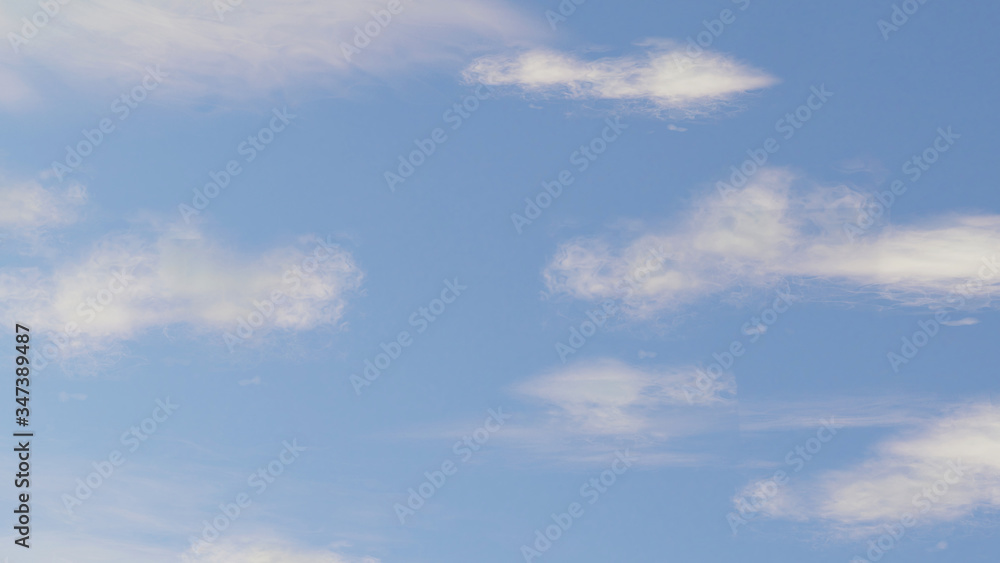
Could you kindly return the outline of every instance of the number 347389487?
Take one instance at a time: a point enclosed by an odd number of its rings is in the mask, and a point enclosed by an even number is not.
[[[15,402],[20,406],[15,409],[16,421],[18,425],[25,426],[29,424],[28,419],[30,412],[28,408],[29,397],[30,373],[28,355],[30,336],[28,327],[18,324],[14,327],[16,334],[15,339],[16,343],[15,348],[18,354],[15,359],[15,373],[16,377],[15,394]]]

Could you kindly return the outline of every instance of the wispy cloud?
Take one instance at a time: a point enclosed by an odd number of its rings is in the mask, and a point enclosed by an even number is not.
[[[321,0],[262,0],[242,3],[219,15],[214,7],[227,2],[194,3],[172,0],[151,3],[128,0],[77,0],[61,7],[60,13],[15,53],[9,47],[0,51],[0,79],[5,77],[0,102],[17,103],[44,91],[34,80],[40,68],[82,90],[111,83],[123,88],[142,76],[144,66],[159,64],[170,75],[168,88],[175,97],[231,101],[266,96],[282,90],[286,94],[320,89],[348,91],[343,77],[376,74],[386,78],[419,64],[461,63],[467,52],[517,44],[541,27],[498,0],[400,0],[401,12],[388,14],[385,1],[328,2]],[[0,30],[21,30],[21,17],[38,10],[37,2],[5,2],[0,9]],[[363,54],[346,59],[343,46],[356,44],[365,44]],[[381,13],[381,23],[372,12]]]
[[[736,382],[731,378],[719,378],[703,395],[695,392],[698,373],[694,368],[639,368],[614,359],[602,358],[578,363],[536,376],[516,385],[514,392],[538,409],[510,423],[510,428],[504,430],[504,437],[558,459],[575,462],[598,461],[606,453],[620,447],[633,446],[644,452],[642,463],[665,464],[692,463],[705,457],[700,452],[686,452],[681,448],[672,449],[677,439],[720,430],[723,420],[728,421],[732,411]]]
[[[56,189],[43,186],[40,182],[32,180],[28,181],[14,182],[7,180],[0,187],[0,227],[14,237],[36,236],[46,230],[65,226],[74,222],[79,218],[81,207],[87,200],[87,190],[81,185],[75,184],[65,189]]]
[[[323,549],[310,549],[293,546],[285,542],[255,538],[241,538],[221,541],[204,549],[199,553],[188,553],[183,556],[184,563],[379,563],[380,560],[373,557],[351,557]]]
[[[872,533],[883,524],[898,522],[906,513],[914,516],[918,524],[925,525],[956,520],[982,509],[1000,509],[1000,411],[989,405],[963,404],[954,406],[946,412],[878,445],[869,459],[852,467],[822,473],[812,480],[792,483],[764,505],[763,512],[774,518],[816,521],[852,538]]]
[[[691,114],[702,113],[733,101],[739,95],[773,85],[777,80],[765,72],[742,63],[723,54],[706,52],[695,58],[686,54],[683,47],[667,41],[658,40],[641,44],[642,52],[637,54],[588,60],[572,54],[541,48],[526,50],[510,56],[487,56],[477,60],[465,71],[468,79],[498,86],[511,86],[532,94],[581,100],[604,100],[632,104],[634,109]]]
[[[613,297],[615,281],[639,267],[644,255],[656,248],[669,258],[662,267],[637,285],[623,301],[632,314],[642,317],[695,302],[709,296],[724,296],[793,279],[801,285],[853,294],[855,300],[876,296],[905,304],[941,305],[960,284],[965,299],[986,298],[1000,286],[1000,265],[995,258],[1000,249],[1000,215],[953,215],[910,225],[890,227],[851,242],[842,227],[856,217],[865,196],[844,186],[792,189],[798,178],[786,170],[770,169],[758,172],[744,188],[725,194],[710,194],[696,201],[692,209],[673,221],[670,228],[647,228],[627,234],[623,243],[609,235],[575,239],[562,244],[543,273],[549,291],[589,301]]]
[[[916,425],[940,413],[939,400],[931,398],[898,395],[891,397],[849,396],[837,396],[804,400],[789,398],[766,400],[742,398],[739,404],[740,429],[742,433],[776,432],[815,428],[822,419],[836,419],[837,427],[848,428],[900,427]]]

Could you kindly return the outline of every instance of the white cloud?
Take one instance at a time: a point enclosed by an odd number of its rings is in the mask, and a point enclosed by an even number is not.
[[[359,287],[363,275],[348,251],[315,239],[303,240],[304,249],[294,247],[273,249],[258,256],[241,256],[193,229],[146,232],[137,226],[132,232],[108,236],[99,241],[83,259],[56,264],[48,273],[35,268],[8,269],[0,271],[0,291],[4,316],[51,335],[66,335],[69,322],[76,326],[61,354],[87,353],[139,335],[152,328],[181,324],[194,330],[218,332],[236,332],[239,318],[245,319],[256,310],[254,301],[262,304],[279,290],[284,296],[256,334],[274,329],[300,331],[340,322],[348,295]],[[321,260],[310,258],[318,252]]]
[[[343,79],[348,73],[355,78],[371,73],[388,78],[414,65],[461,61],[468,50],[477,51],[485,47],[515,45],[541,27],[498,0],[401,0],[402,10],[380,31],[372,24],[377,36],[348,62],[343,53],[342,43],[353,44],[357,31],[373,20],[372,11],[385,11],[388,0],[335,1],[317,0],[260,0],[244,2],[219,18],[213,6],[227,2],[104,0],[73,0],[15,54],[9,46],[0,51],[0,78],[11,77],[12,88],[0,95],[0,102],[16,103],[27,98],[27,86],[42,68],[78,87],[112,84],[119,89],[133,86],[147,65],[161,65],[174,97],[209,96],[229,101],[262,96],[279,90],[346,89]],[[40,10],[35,0],[20,0],[0,5],[0,28],[19,32],[23,26],[21,18]],[[37,94],[45,90],[38,84],[32,84]]]
[[[1000,411],[988,405],[962,405],[918,427],[915,431],[887,440],[879,445],[870,459],[847,469],[825,472],[809,482],[789,483],[764,505],[764,513],[774,518],[821,521],[851,537],[871,534],[885,523],[897,523],[908,513],[921,525],[957,520],[981,509],[994,510],[1000,508]]]
[[[698,57],[689,57],[682,47],[666,41],[651,41],[641,45],[645,50],[641,54],[586,60],[571,54],[540,48],[524,51],[512,56],[489,56],[478,59],[466,71],[466,78],[497,86],[513,86],[530,93],[584,100],[607,100],[637,104],[641,108],[656,111],[672,111],[683,114],[699,113],[730,102],[741,94],[771,86],[777,80],[766,73],[718,53],[704,52]]]
[[[258,539],[243,538],[222,540],[216,543],[208,544],[197,553],[193,550],[183,556],[184,563],[379,563],[380,560],[373,557],[350,557],[323,549],[306,549],[294,547],[284,542]]]
[[[719,378],[702,394],[695,383],[699,373],[693,368],[661,369],[639,368],[613,359],[598,359],[576,363],[538,376],[518,384],[513,391],[540,408],[534,415],[520,417],[501,433],[503,438],[570,461],[601,462],[605,453],[629,446],[645,451],[642,463],[693,463],[701,454],[671,452],[667,449],[674,440],[693,435],[718,430],[719,418],[730,414],[735,394],[735,381],[730,377]]]
[[[79,218],[79,209],[87,200],[87,190],[81,185],[75,184],[64,190],[57,190],[44,187],[36,181],[25,181],[16,183],[8,182],[0,188],[0,228],[10,231],[13,236],[34,235],[46,229],[69,225]]]
[[[574,239],[561,246],[543,276],[549,291],[589,301],[618,297],[635,316],[647,316],[710,296],[725,297],[737,292],[769,287],[790,278],[802,285],[878,296],[909,304],[961,305],[987,297],[1000,286],[1000,277],[989,265],[1000,269],[995,257],[1000,248],[1000,215],[953,215],[922,224],[874,229],[865,236],[849,240],[843,225],[856,219],[865,196],[843,186],[792,190],[795,176],[779,168],[759,171],[743,189],[725,195],[713,193],[700,199],[686,215],[673,221],[671,227],[627,235],[631,238],[620,244],[607,236]],[[648,268],[639,279],[633,274],[649,263],[649,256],[659,253],[657,268]],[[625,285],[629,291],[622,293],[623,280],[639,280]]]
[[[941,413],[936,399],[909,395],[903,396],[897,395],[892,397],[874,398],[867,396],[831,396],[801,400],[786,398],[765,400],[744,398],[739,402],[740,431],[745,437],[747,433],[774,432],[816,428],[822,419],[835,419],[838,428],[866,428],[912,426]]]
[[[980,322],[978,319],[969,317],[964,318],[952,321],[943,321],[941,324],[948,326],[956,327],[961,326],[969,326],[977,324]]]

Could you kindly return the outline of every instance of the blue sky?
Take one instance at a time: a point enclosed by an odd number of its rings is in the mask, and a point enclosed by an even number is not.
[[[14,323],[31,327],[32,548],[22,549],[8,524],[3,554],[13,562],[351,563],[665,561],[991,561],[1000,496],[1000,417],[995,404],[995,288],[1000,287],[1000,208],[992,160],[999,128],[993,104],[996,7],[935,1],[807,3],[750,0],[664,3],[482,0],[141,2],[132,0],[15,1],[0,9],[8,46],[0,50],[0,308],[8,333],[4,360],[14,369]],[[16,506],[14,486],[0,491],[5,506]]]

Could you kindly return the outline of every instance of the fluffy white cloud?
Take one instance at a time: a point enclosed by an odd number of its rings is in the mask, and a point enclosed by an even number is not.
[[[618,297],[636,316],[650,315],[712,295],[721,296],[749,289],[767,287],[791,278],[804,285],[839,289],[846,292],[874,294],[908,304],[960,305],[987,297],[1000,286],[1000,264],[995,257],[1000,248],[1000,215],[952,215],[923,224],[874,229],[866,235],[850,239],[843,227],[857,218],[865,196],[843,186],[792,190],[796,177],[785,170],[773,169],[760,171],[744,188],[725,194],[711,194],[698,201],[685,217],[677,218],[669,229],[651,230],[618,244],[608,237],[581,238],[562,244],[543,274],[549,291],[589,301]]]
[[[466,71],[467,78],[492,85],[517,87],[527,92],[585,100],[609,100],[633,103],[641,108],[656,111],[666,110],[688,114],[702,112],[732,101],[737,95],[771,86],[777,80],[764,72],[718,53],[704,52],[694,57],[687,54],[682,46],[663,41],[643,43],[645,50],[642,54],[586,60],[573,55],[548,49],[531,49],[512,56],[489,56],[478,59]]]
[[[218,14],[216,6],[232,6],[225,0],[213,2],[110,0],[76,0],[60,7],[60,12],[15,52],[9,47],[0,51],[0,77],[14,78],[0,96],[0,102],[14,103],[28,98],[26,90],[41,67],[77,86],[115,84],[117,89],[134,86],[148,65],[161,65],[173,96],[214,96],[228,101],[261,96],[277,90],[345,89],[342,79],[352,68],[389,77],[393,72],[418,64],[460,61],[467,51],[495,45],[515,45],[539,26],[498,0],[399,0],[402,11],[394,15],[386,13],[387,0],[334,1],[318,0],[261,0],[242,3]],[[0,5],[0,28],[20,33],[24,24],[21,19],[41,10],[35,0],[17,0]],[[355,45],[355,36],[363,47],[348,60],[342,44]],[[373,11],[380,14],[385,25],[374,23]],[[358,34],[367,27],[374,32],[372,38]]]
[[[878,445],[870,459],[847,469],[826,472],[807,482],[788,484],[762,506],[762,512],[774,518],[821,521],[851,536],[865,535],[878,531],[882,524],[897,523],[908,513],[921,525],[958,520],[980,509],[995,510],[1000,508],[1000,411],[989,405],[960,405],[907,433],[888,440]]]
[[[264,310],[274,309],[256,333],[277,329],[297,331],[335,324],[341,319],[348,295],[359,286],[363,275],[347,251],[321,240],[305,239],[301,247],[277,248],[255,257],[238,255],[192,229],[142,233],[138,227],[129,233],[110,235],[100,240],[83,259],[59,264],[46,273],[36,268],[8,269],[0,272],[0,290],[5,318],[30,325],[32,329],[68,340],[62,351],[64,355],[88,351],[133,338],[150,329],[182,324],[196,331],[237,332],[238,319],[248,319],[258,301]],[[277,290],[282,295],[280,303],[265,304]]]

